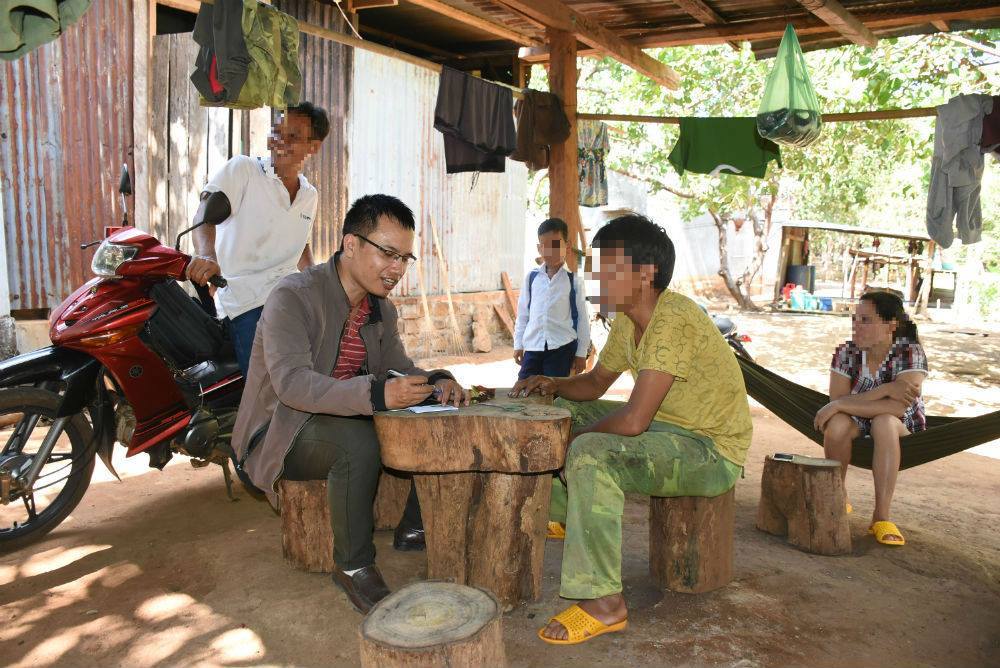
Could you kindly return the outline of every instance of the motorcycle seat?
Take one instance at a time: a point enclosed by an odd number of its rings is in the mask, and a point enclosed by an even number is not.
[[[224,360],[207,360],[181,371],[180,375],[186,382],[198,385],[205,389],[230,376],[241,373],[239,366],[235,359],[226,359]]]

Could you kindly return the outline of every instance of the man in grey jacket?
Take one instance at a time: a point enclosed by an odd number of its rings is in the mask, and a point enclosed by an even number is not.
[[[441,403],[468,404],[468,393],[445,371],[426,372],[416,368],[406,354],[398,333],[396,309],[386,298],[414,260],[414,217],[408,206],[388,195],[368,195],[355,201],[345,218],[340,251],[329,261],[284,278],[268,297],[256,332],[247,379],[233,435],[233,447],[243,472],[275,502],[278,479],[300,480],[327,479],[334,544],[334,582],[344,589],[350,601],[364,614],[389,592],[375,564],[373,504],[381,466],[378,442],[370,416],[376,411],[418,405],[434,394]],[[393,544],[399,549],[422,549],[423,535],[416,493],[412,490]],[[402,373],[403,377],[388,378],[390,370]]]

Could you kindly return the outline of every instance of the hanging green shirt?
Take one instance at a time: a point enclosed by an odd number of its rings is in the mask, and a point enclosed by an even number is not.
[[[0,2],[0,58],[7,60],[15,60],[38,47],[57,38],[83,15],[91,5],[91,0],[18,0],[18,2]]]
[[[781,166],[780,150],[777,144],[760,136],[757,130],[756,119],[752,117],[737,117],[733,118],[680,118],[680,136],[668,159],[681,176],[685,171],[712,175],[724,173],[761,178],[765,176],[769,162],[775,160]]]

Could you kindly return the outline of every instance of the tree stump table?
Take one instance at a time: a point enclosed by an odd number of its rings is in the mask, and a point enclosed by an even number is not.
[[[651,576],[663,587],[672,591],[687,593],[704,593],[724,586],[732,580],[734,552],[735,508],[735,487],[716,497],[651,497],[649,521],[649,567]]]
[[[413,474],[421,506],[426,538],[428,577],[483,587],[493,592],[505,606],[540,598],[542,562],[551,489],[551,473],[563,467],[571,429],[570,411],[533,400],[514,400],[504,397],[452,411],[418,414],[405,410],[377,413],[374,418],[384,465]]]
[[[333,571],[332,534],[330,520],[326,480],[300,481],[281,480],[279,487],[283,555],[292,566],[303,571],[329,573]],[[383,470],[380,476],[374,507],[376,529],[394,529],[401,517],[412,481]]]
[[[846,497],[838,461],[794,455],[791,461],[774,459],[771,455],[766,457],[761,482],[761,499],[758,507],[757,528],[771,534],[788,537],[789,544],[808,552],[824,555],[838,555],[851,553],[851,540],[846,510]]]
[[[404,586],[375,605],[359,628],[361,665],[365,668],[448,667],[502,667],[507,665],[502,636],[500,604],[490,593],[481,589],[445,582],[420,582]]]

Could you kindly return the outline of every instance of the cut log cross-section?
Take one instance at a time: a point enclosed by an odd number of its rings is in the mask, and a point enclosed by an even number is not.
[[[787,535],[789,543],[807,552],[824,555],[838,555],[851,553],[851,539],[846,510],[846,497],[840,470],[840,463],[834,460],[806,457],[795,455],[791,461],[777,460],[770,456],[766,457],[761,482],[761,496],[758,509],[757,528],[768,533],[781,536]]]
[[[545,405],[544,400],[508,400],[504,389],[488,405],[475,405],[450,412],[417,414],[407,411],[380,412],[374,417],[384,463],[394,469],[412,473],[420,500],[426,540],[428,577],[488,588],[508,607],[526,600],[537,600],[541,594],[542,563],[552,472],[562,467],[570,433],[570,413],[566,409]]]
[[[439,668],[463,666],[484,666],[500,668],[507,665],[502,634],[500,604],[488,591],[446,582],[421,582],[405,586],[378,603],[365,618],[359,630],[361,665],[365,668]]]

